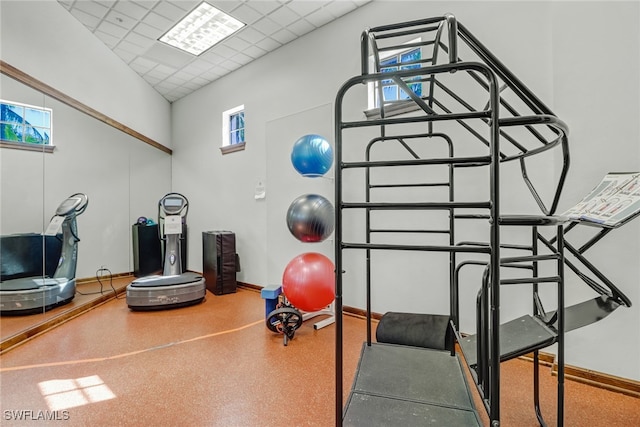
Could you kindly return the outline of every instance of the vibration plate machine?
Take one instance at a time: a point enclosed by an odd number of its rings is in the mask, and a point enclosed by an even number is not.
[[[160,200],[158,206],[158,228],[159,238],[164,242],[164,262],[162,275],[152,275],[136,279],[126,287],[126,296],[128,307],[132,310],[145,311],[176,308],[200,303],[205,299],[206,287],[204,277],[196,273],[183,271],[181,242],[186,236],[186,219],[188,211],[188,200],[180,193],[169,193]]]
[[[62,243],[60,255],[55,271],[51,278],[45,275],[15,278],[0,282],[0,314],[5,315],[13,315],[36,314],[70,302],[75,297],[76,289],[76,272],[79,240],[76,217],[84,212],[88,204],[88,199],[86,195],[81,193],[76,193],[64,200],[58,207],[43,236],[48,235],[58,235],[61,229],[62,235]]]

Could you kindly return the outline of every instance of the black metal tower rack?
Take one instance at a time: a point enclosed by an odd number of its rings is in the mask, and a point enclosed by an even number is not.
[[[558,426],[563,423],[564,357],[565,305],[564,295],[565,227],[570,219],[555,215],[569,166],[568,127],[453,16],[448,15],[368,29],[361,37],[362,74],[347,80],[337,93],[335,104],[335,144],[336,390],[336,425],[481,425],[462,371],[468,367],[493,427],[500,424],[500,362],[533,352],[536,414],[542,426],[545,422],[537,398],[538,350],[556,343],[558,370]],[[423,252],[427,263],[432,254],[445,254],[448,260],[448,284],[424,284],[428,286],[445,286],[449,293],[448,336],[453,337],[444,348],[430,348],[375,342],[372,337],[372,292],[380,287],[374,273],[374,253],[400,251]],[[343,291],[356,256],[346,252],[363,254],[367,320],[367,335],[349,399],[343,402]],[[475,302],[475,333],[467,337],[460,328],[460,276],[466,270],[480,271]],[[510,181],[520,177],[535,211],[507,216],[501,202],[504,168],[517,169],[520,173],[507,175]],[[501,287],[522,287],[531,300],[530,312],[508,322],[501,321]],[[351,117],[344,104],[358,105],[367,89],[378,102],[361,117]],[[630,305],[630,301],[609,282],[592,288],[619,305]],[[545,170],[556,168],[550,180],[548,174],[541,180],[531,172],[530,162],[545,157]],[[388,223],[389,213],[399,215],[410,212],[423,219]],[[461,179],[473,179],[480,189],[471,193],[455,185]],[[464,240],[460,230],[470,230],[485,237]],[[527,236],[525,244],[506,241],[520,232]],[[546,310],[549,284],[553,287],[552,310]],[[420,54],[402,56],[412,49]],[[363,183],[362,193],[353,189]]]

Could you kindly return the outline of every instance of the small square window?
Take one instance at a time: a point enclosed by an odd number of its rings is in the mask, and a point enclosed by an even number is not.
[[[243,150],[245,145],[245,114],[244,105],[242,105],[223,112],[222,119],[222,145],[221,150],[223,154],[236,151]]]

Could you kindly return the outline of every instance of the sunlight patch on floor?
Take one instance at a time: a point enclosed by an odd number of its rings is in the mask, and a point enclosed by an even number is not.
[[[62,410],[111,399],[115,398],[116,396],[98,375],[73,379],[58,379],[41,382],[38,385],[41,393],[47,403],[50,410]]]

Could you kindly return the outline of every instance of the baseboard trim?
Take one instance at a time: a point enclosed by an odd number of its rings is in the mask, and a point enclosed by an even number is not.
[[[565,379],[570,380],[634,397],[640,398],[640,381],[633,380],[569,365],[565,365]],[[558,366],[556,357],[554,354],[539,352],[539,358],[540,364],[551,368],[551,375],[558,376]],[[521,359],[533,362],[533,352],[521,357]]]
[[[237,285],[238,287],[243,288],[249,290],[260,292],[263,287],[264,286],[261,286],[244,282],[239,282],[238,280]]]
[[[121,278],[126,277],[131,277],[133,281],[135,278],[133,272],[126,272],[122,273],[119,273],[107,275],[99,279],[104,280],[109,280]],[[87,283],[93,283],[98,281],[98,277],[97,275],[94,277],[80,278],[76,279],[76,284],[79,285]]]

